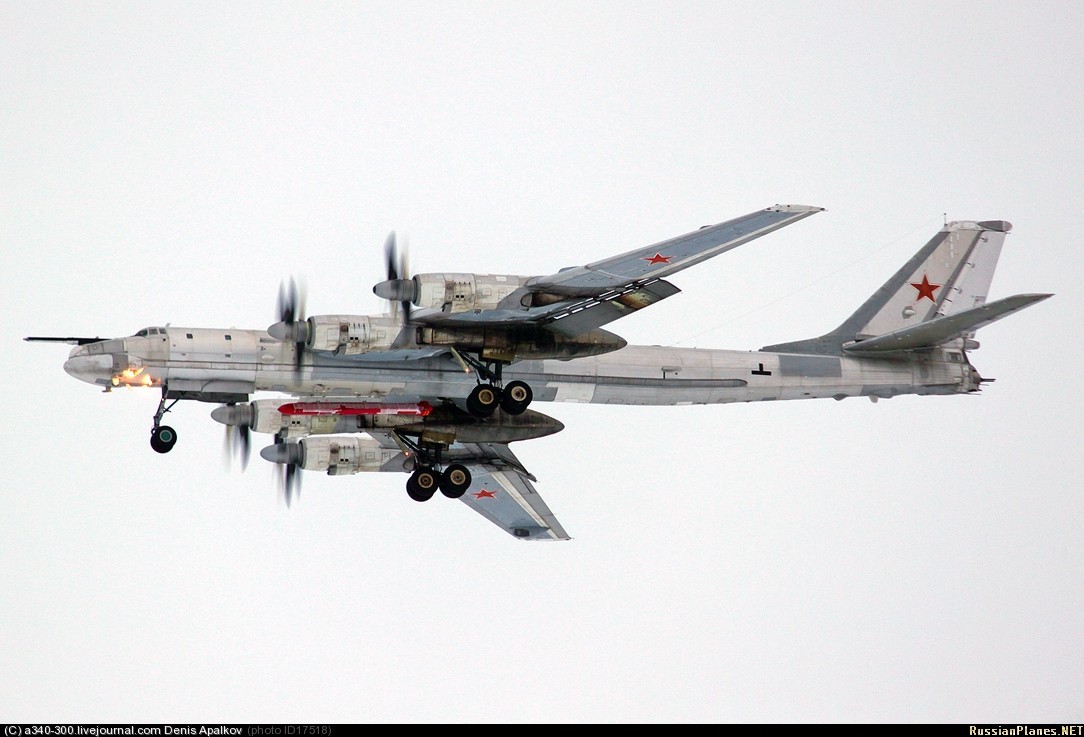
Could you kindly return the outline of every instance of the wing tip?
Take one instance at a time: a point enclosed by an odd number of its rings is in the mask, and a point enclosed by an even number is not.
[[[815,213],[825,211],[824,207],[795,204],[777,204],[773,206],[765,209],[769,211],[792,213]]]

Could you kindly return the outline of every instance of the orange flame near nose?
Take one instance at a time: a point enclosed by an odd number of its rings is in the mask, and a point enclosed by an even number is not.
[[[113,386],[117,386],[124,385],[129,387],[136,386],[152,386],[154,383],[154,378],[149,374],[144,373],[144,367],[137,368],[127,368],[112,377],[111,382]]]

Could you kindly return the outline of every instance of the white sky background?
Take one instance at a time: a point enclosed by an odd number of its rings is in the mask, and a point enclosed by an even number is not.
[[[4,3],[0,8],[0,218],[8,420],[0,425],[4,478],[0,485],[0,721],[105,722],[1079,722],[1084,674],[1084,503],[1081,498],[1081,241],[1084,6],[1074,3],[667,3],[184,3]],[[226,468],[212,404],[180,403],[168,418],[181,438],[172,454],[156,455],[147,443],[157,396],[149,391],[101,393],[61,371],[69,347],[22,343],[24,335],[126,335],[151,324],[262,328],[273,322],[279,280],[295,273],[308,283],[308,313],[381,313],[382,241],[393,228],[409,240],[412,271],[550,273],[781,202],[825,206],[825,211],[673,278],[684,293],[609,327],[633,342],[744,349],[821,334],[836,326],[950,218],[1013,221],[990,297],[1052,291],[1056,297],[983,330],[972,362],[995,382],[980,395],[671,408],[537,405],[567,425],[560,435],[513,446],[574,541],[520,543],[457,502],[410,502],[401,475],[305,476],[300,502],[287,511],[256,452],[247,472]]]

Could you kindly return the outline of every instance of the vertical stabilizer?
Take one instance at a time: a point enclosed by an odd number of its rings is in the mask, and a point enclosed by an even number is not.
[[[1012,226],[1007,221],[955,221],[947,224],[853,314],[835,330],[819,338],[764,347],[767,351],[840,354],[846,344],[915,327],[929,321],[985,306],[993,276],[1005,238]]]
[[[1012,225],[1004,221],[981,222],[957,221],[948,224],[835,332],[845,331],[852,340],[877,336],[933,319],[984,305],[986,300],[1005,237]]]

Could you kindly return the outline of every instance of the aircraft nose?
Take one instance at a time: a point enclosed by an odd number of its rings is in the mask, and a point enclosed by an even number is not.
[[[113,359],[111,355],[73,355],[63,365],[64,371],[75,378],[88,383],[102,385],[109,385],[113,372]]]

